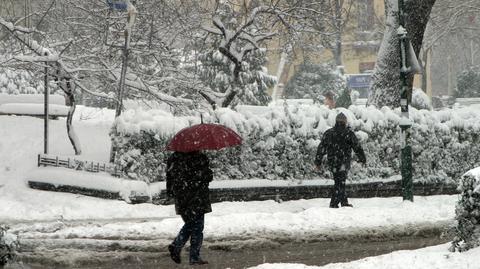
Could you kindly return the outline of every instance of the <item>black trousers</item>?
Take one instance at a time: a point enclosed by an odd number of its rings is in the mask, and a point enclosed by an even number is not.
[[[339,171],[337,172],[333,172],[332,171],[335,184],[334,182],[334,187],[332,190],[331,196],[330,207],[338,207],[338,204],[344,205],[348,204],[348,200],[347,195],[345,190],[348,171]]]
[[[190,262],[195,262],[200,260],[200,251],[203,241],[204,218],[204,214],[199,214],[193,217],[189,216],[182,215],[182,219],[184,220],[185,224],[181,229],[177,236],[172,243],[179,253],[189,239],[190,239]]]

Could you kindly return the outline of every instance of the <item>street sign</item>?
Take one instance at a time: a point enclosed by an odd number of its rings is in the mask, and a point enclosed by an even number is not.
[[[128,7],[128,5],[127,1],[117,0],[106,0],[107,3],[111,10],[112,9],[113,9],[121,11],[126,11]]]
[[[372,74],[349,74],[348,77],[347,86],[352,89],[362,89],[369,88],[372,81]]]

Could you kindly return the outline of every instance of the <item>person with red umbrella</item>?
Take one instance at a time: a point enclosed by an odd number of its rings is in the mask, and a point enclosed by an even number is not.
[[[174,240],[168,247],[172,260],[176,263],[181,263],[181,250],[190,238],[190,250],[189,261],[191,265],[201,265],[209,263],[200,257],[200,251],[203,241],[204,215],[212,211],[208,186],[213,179],[213,173],[210,167],[208,157],[201,151],[208,150],[217,150],[223,148],[241,144],[242,138],[232,130],[224,126],[216,124],[204,124],[202,123],[182,130],[176,134],[167,146],[167,150],[175,151],[167,161],[167,196],[175,198],[175,212],[182,217],[184,224],[177,236]]]

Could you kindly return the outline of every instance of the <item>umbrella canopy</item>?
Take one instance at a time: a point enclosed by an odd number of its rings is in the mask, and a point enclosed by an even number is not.
[[[169,143],[167,146],[167,150],[173,151],[186,152],[205,150],[217,150],[228,147],[239,145],[242,143],[242,138],[234,131],[226,126],[215,124],[204,124],[200,124],[185,128],[178,132]]]

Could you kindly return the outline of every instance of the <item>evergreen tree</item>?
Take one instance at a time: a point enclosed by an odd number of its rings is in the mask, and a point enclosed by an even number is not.
[[[343,90],[336,102],[336,107],[343,107],[348,109],[351,104],[352,106],[351,90],[347,88],[348,89]]]
[[[273,87],[276,82],[276,77],[268,74],[265,65],[267,61],[266,53],[266,49],[258,49],[251,52],[247,58],[242,64],[242,72],[240,72],[240,77],[241,87],[234,104],[266,105],[271,99],[267,92],[268,88]],[[233,70],[231,62],[215,48],[213,48],[198,57],[201,63],[200,72],[200,78],[209,88],[216,92],[225,93],[227,89],[234,84]]]
[[[240,66],[236,66],[233,60],[226,56],[221,50],[227,50],[222,45],[226,37],[219,35],[212,35],[209,41],[208,48],[199,56],[200,66],[200,78],[213,92],[220,93],[225,93],[230,88],[234,87],[238,92],[232,104],[266,105],[270,100],[267,90],[276,83],[276,77],[268,74],[266,67],[267,58],[266,49],[258,47],[257,41],[252,38],[245,38],[257,36],[259,29],[253,26],[256,22],[252,21],[252,27],[244,27],[241,31],[240,37],[235,39],[229,49],[231,53],[230,56],[236,58],[243,54],[243,56],[235,60],[241,61],[241,67],[238,76],[238,80],[236,80],[235,71]],[[222,3],[216,13],[216,19],[222,23],[223,30],[229,33],[228,38],[235,33],[233,29],[238,29],[238,23],[237,19],[241,16],[227,3]],[[253,48],[245,49],[251,47],[254,42]]]
[[[301,65],[300,64],[298,71],[293,76],[287,84],[285,88],[285,95],[287,98],[300,99],[312,99],[317,102],[322,98],[323,93],[330,91],[336,94],[337,96],[346,89],[345,79],[330,65],[326,64],[318,64],[306,63]]]
[[[456,97],[462,98],[475,97],[480,97],[480,66],[475,66],[468,69],[462,72],[457,78],[457,82]]]
[[[469,172],[461,178],[459,188],[462,193],[460,199],[457,203],[455,212],[456,214],[456,218],[455,237],[449,250],[462,252],[480,246],[480,189],[479,191],[480,181],[475,173]]]

